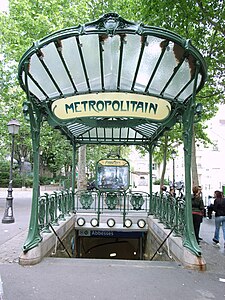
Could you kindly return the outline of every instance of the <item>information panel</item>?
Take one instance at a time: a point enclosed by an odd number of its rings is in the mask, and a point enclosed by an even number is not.
[[[145,232],[137,231],[110,231],[92,230],[79,230],[79,236],[86,237],[100,237],[109,238],[113,237],[130,238],[135,238],[142,237],[144,233]]]
[[[129,187],[129,176],[130,178],[129,164],[126,160],[120,159],[109,159],[107,160],[100,160],[97,165],[97,186],[99,190],[103,190],[107,191],[110,190],[114,190],[118,191],[119,190],[124,191],[128,189]]]

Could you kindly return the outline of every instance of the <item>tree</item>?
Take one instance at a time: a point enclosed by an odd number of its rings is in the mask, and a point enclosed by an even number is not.
[[[124,17],[130,18],[135,16],[136,12],[132,9],[133,5],[131,0],[121,1],[88,1],[82,0],[78,1],[72,0],[52,0],[48,2],[44,0],[35,1],[29,0],[9,0],[10,14],[0,14],[0,25],[1,31],[0,42],[1,46],[0,53],[4,54],[2,57],[0,85],[1,83],[0,100],[0,111],[2,123],[0,125],[0,133],[3,137],[2,142],[5,146],[9,144],[9,139],[5,132],[6,125],[10,118],[16,118],[20,120],[22,130],[26,127],[26,131],[21,130],[19,137],[20,141],[16,150],[18,158],[24,156],[29,157],[27,151],[31,151],[29,130],[23,117],[22,112],[22,107],[23,103],[26,99],[25,94],[18,85],[17,78],[17,70],[19,61],[23,54],[33,42],[57,30],[83,23],[99,18],[106,10],[111,11],[121,11]],[[49,128],[46,124],[42,129],[41,150],[41,168],[42,172],[49,172],[54,174],[63,164],[66,169],[70,169],[66,162],[71,162],[71,157],[68,159],[71,153],[68,150],[68,143],[53,130]],[[52,146],[55,140],[59,146]],[[101,153],[98,148],[96,153]]]
[[[79,149],[78,156],[78,190],[85,190],[87,188],[87,184],[86,167],[86,145],[82,145]]]
[[[114,10],[117,11],[122,9],[126,14],[129,19],[129,13],[134,16],[135,12],[132,8],[132,1],[107,1],[104,3],[100,1],[51,0],[49,3],[43,0],[38,1],[24,0],[10,0],[10,15],[1,15],[0,25],[2,30],[1,41],[2,48],[0,52],[4,54],[4,64],[2,68],[1,91],[0,112],[3,111],[2,116],[7,124],[9,112],[13,118],[20,118],[21,124],[26,124],[23,119],[23,115],[19,116],[18,113],[22,112],[22,105],[25,99],[25,93],[22,92],[16,80],[17,68],[21,56],[34,41],[42,38],[50,33],[63,28],[69,27],[96,19],[105,12],[106,8],[110,11]],[[41,152],[41,172],[43,175],[49,172],[55,174],[63,164],[65,169],[69,169],[67,162],[71,163],[71,159],[67,157],[71,154],[68,150],[64,139],[57,135],[57,144],[60,146],[53,146],[56,134],[49,126],[42,127]],[[20,136],[21,140],[17,148],[18,157],[24,156],[25,149],[20,146],[30,143],[30,137],[26,133],[24,137]],[[7,136],[4,135],[5,125],[0,132],[5,136],[4,145],[8,144]],[[102,151],[96,148],[98,153],[102,153]],[[131,7],[130,12],[125,8]],[[13,104],[10,100],[13,99]]]
[[[19,86],[16,78],[18,63],[23,54],[33,42],[57,30],[93,20],[99,18],[103,13],[111,11],[119,12],[121,16],[129,20],[144,22],[150,25],[162,27],[174,31],[188,39],[192,40],[193,44],[202,52],[208,64],[208,81],[205,87],[198,95],[196,101],[202,103],[204,108],[201,128],[195,129],[196,137],[202,140],[207,137],[203,134],[204,126],[204,121],[212,117],[216,113],[218,103],[224,102],[224,64],[225,60],[224,51],[225,46],[224,31],[224,1],[213,0],[204,2],[200,0],[161,1],[153,0],[134,1],[128,0],[89,1],[83,0],[52,0],[48,2],[44,0],[35,1],[31,0],[9,0],[10,14],[0,14],[0,46],[1,61],[0,68],[0,111],[1,121],[0,126],[1,142],[4,146],[9,144],[9,138],[5,130],[7,122],[12,118],[18,118],[24,128],[25,124],[22,114],[22,105],[25,99],[25,94]],[[56,137],[61,146],[57,148],[57,153],[50,147],[43,147],[44,156],[52,171],[56,162],[57,167],[63,165],[55,160],[59,158],[63,160],[65,166],[68,159],[64,154],[68,151],[65,139]],[[180,129],[175,127],[174,133],[168,133],[168,147],[178,140]],[[48,134],[44,135],[44,144],[50,145],[54,139],[55,131],[49,130]],[[27,150],[29,150],[29,135],[25,134],[22,138]],[[18,158],[26,150],[17,148]],[[3,147],[1,147],[0,153],[4,156]],[[166,157],[168,158],[171,149],[168,149]],[[53,161],[50,165],[50,156]],[[170,134],[176,138],[170,138]],[[52,154],[48,153],[48,148]]]
[[[141,9],[141,13],[143,17],[143,21],[149,25],[162,27],[174,31],[184,37],[191,40],[194,45],[202,52],[208,65],[208,80],[204,89],[197,95],[196,102],[203,103],[203,110],[201,123],[195,124],[193,140],[193,150],[195,150],[195,144],[196,140],[206,143],[210,142],[207,136],[204,132],[205,127],[204,122],[212,117],[217,112],[219,103],[224,103],[224,93],[225,87],[224,83],[225,77],[225,60],[224,56],[225,42],[224,36],[225,14],[225,5],[224,1],[213,0],[204,2],[200,0],[195,1],[191,0],[173,1],[169,0],[159,2],[155,0],[142,1]],[[197,173],[195,151],[192,152],[192,175],[194,183],[198,185],[198,178]],[[176,142],[170,135],[179,137],[179,130],[175,125],[173,133],[166,133],[168,141],[168,146]],[[160,160],[158,154],[154,159],[162,161],[163,151]],[[166,162],[164,160],[164,169]],[[171,152],[168,149],[167,153]],[[164,157],[167,155],[164,152]]]
[[[213,0],[204,2],[200,0],[195,1],[191,0],[174,1],[168,0],[159,2],[155,0],[148,0],[142,2],[142,9],[143,21],[150,25],[163,27],[170,30],[174,31],[187,39],[191,39],[192,43],[200,50],[207,62],[208,66],[208,80],[204,89],[199,94],[196,100],[202,102],[203,106],[210,109],[205,111],[206,118],[209,111],[212,111],[214,115],[214,105],[224,101],[224,95],[225,87],[224,83],[225,77],[225,60],[224,56],[225,42],[224,36],[225,18],[225,5],[224,1]]]
[[[20,59],[22,55],[33,42],[35,40],[40,39],[52,32],[61,28],[73,26],[76,23],[88,21],[88,11],[86,1],[53,1],[48,2],[44,1],[29,1],[31,0],[20,1],[10,0],[10,15],[1,14],[0,24],[1,32],[0,41],[2,46],[0,50],[2,54],[1,74],[0,82],[1,86],[0,97],[0,112],[1,116],[0,133],[2,137],[1,144],[9,146],[9,138],[6,133],[7,123],[11,118],[19,119],[21,126],[20,135],[17,137],[18,141],[15,151],[19,161],[22,157],[32,157],[29,129],[22,115],[22,106],[25,99],[25,94],[19,86],[16,78],[18,65]],[[71,150],[68,149],[68,142],[57,132],[51,129],[48,125],[42,127],[41,152],[41,170],[45,173],[46,171],[56,175],[56,171],[63,167],[68,170],[71,165]],[[0,151],[3,157],[7,154],[7,150],[3,153]]]

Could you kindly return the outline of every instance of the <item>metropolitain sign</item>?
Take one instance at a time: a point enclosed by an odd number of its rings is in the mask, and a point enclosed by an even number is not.
[[[149,119],[154,120],[161,121],[168,117],[170,113],[171,109],[170,103],[166,100],[150,96],[142,95],[138,94],[118,93],[98,93],[92,94],[78,95],[54,101],[51,108],[56,117],[63,120],[76,118],[89,117],[116,117],[139,118]]]
[[[129,163],[125,160],[121,159],[108,159],[110,160],[105,159],[103,160],[99,160],[98,163],[99,165],[108,166],[127,166],[128,164]]]

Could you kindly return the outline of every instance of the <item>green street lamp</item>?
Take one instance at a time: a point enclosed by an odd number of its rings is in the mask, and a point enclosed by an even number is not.
[[[6,206],[4,216],[2,220],[2,223],[14,223],[15,221],[13,214],[13,209],[12,184],[12,174],[13,166],[14,146],[14,139],[16,134],[18,134],[20,124],[17,120],[13,119],[7,124],[9,133],[10,134],[12,135],[12,142],[11,155],[10,172],[8,190],[8,194],[6,198]]]

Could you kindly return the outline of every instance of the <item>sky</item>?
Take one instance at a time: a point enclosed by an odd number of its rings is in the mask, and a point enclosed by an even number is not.
[[[8,0],[0,0],[0,11],[8,11]]]

